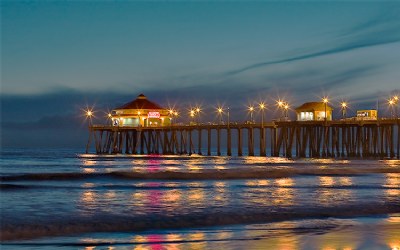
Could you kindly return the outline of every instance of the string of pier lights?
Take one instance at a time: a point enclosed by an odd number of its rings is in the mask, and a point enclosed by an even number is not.
[[[276,103],[278,108],[282,110],[281,118],[288,119],[288,111],[290,107],[288,103],[282,100],[278,100]],[[199,122],[199,117],[202,110],[200,107],[190,110],[189,113],[192,123],[197,115],[197,122]],[[84,110],[86,117],[89,121],[89,125],[93,124],[92,123],[92,119],[94,116],[94,112],[92,108]],[[179,111],[172,109],[168,109],[168,113],[170,117],[171,125],[173,119],[177,119],[179,116]],[[250,114],[250,123],[254,123],[254,112],[257,110],[255,106],[250,105],[246,108]],[[258,104],[258,109],[261,113],[261,123],[264,124],[264,111],[267,105],[263,102]],[[216,107],[216,111],[219,117],[219,124],[223,124],[223,116],[225,112],[224,108],[220,107]],[[341,102],[342,113],[343,117],[345,117],[348,106],[346,102]],[[389,105],[394,105],[398,103],[398,97],[396,96],[389,100]],[[107,118],[112,120],[112,114],[107,112]],[[328,103],[328,99],[324,97],[323,101],[326,105]],[[228,120],[229,122],[229,106],[227,109]],[[142,112],[138,111],[139,118]]]
[[[247,110],[250,115],[250,123],[255,123],[254,118],[254,112],[258,111],[261,112],[261,124],[264,124],[264,113],[267,108],[267,103],[261,102],[256,105],[247,106]],[[390,111],[391,118],[398,118],[399,95],[395,95],[390,98],[387,101]],[[283,100],[277,100],[276,103],[277,108],[281,111],[281,115],[280,119],[288,120],[288,114],[290,107],[288,103]],[[223,116],[226,112],[229,123],[229,107],[224,108],[220,106],[216,108],[216,112],[219,118],[219,124],[223,124]],[[202,111],[201,107],[197,107],[189,110],[189,115],[192,123],[197,116],[197,124],[200,120],[200,115]],[[89,122],[89,126],[93,125],[92,124],[92,120],[95,116],[94,115],[94,111],[91,107],[83,110],[85,115]],[[347,110],[349,107],[348,103],[344,101],[340,103],[341,114],[342,112],[342,118],[345,119],[347,115]],[[179,116],[179,112],[174,109],[169,109],[168,112],[170,119],[172,125],[173,118],[176,121]],[[327,118],[327,106],[330,102],[328,97],[323,97],[322,102],[324,103],[325,115],[325,121]],[[107,118],[112,120],[112,114],[107,112]],[[139,118],[142,112],[138,111]]]
[[[389,109],[390,107],[391,118],[395,118],[398,119],[398,109],[399,99],[398,95],[396,95],[392,97],[388,100]]]

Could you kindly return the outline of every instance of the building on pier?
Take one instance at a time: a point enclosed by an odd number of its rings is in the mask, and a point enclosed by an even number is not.
[[[360,120],[377,120],[378,114],[377,115],[377,110],[358,110],[357,113],[357,119]]]
[[[169,110],[164,108],[152,101],[148,100],[146,96],[141,93],[136,99],[121,106],[114,109],[111,114],[111,118],[113,126],[126,127],[150,127],[167,126],[171,124],[171,118]]]
[[[325,120],[325,118],[329,121],[333,120],[332,119],[332,112],[333,108],[327,104],[323,102],[307,102],[295,109],[298,121],[321,121]]]

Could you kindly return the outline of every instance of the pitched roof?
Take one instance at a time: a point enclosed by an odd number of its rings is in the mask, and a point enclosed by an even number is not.
[[[306,103],[305,103],[295,109],[297,111],[316,111],[316,110],[320,111],[324,111],[325,109],[325,103],[323,102],[308,102]],[[333,108],[331,106],[327,105],[327,110],[333,110]]]
[[[140,94],[136,99],[121,106],[116,108],[117,109],[152,109],[150,110],[159,109],[164,109],[159,105],[153,102],[148,100],[146,96],[142,94]]]

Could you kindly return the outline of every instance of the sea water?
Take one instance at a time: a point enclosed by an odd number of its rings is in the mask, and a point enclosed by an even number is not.
[[[0,196],[1,200],[1,247],[5,249],[116,249],[400,249],[400,160],[308,159],[293,159],[262,157],[214,157],[195,155],[166,156],[154,155],[143,156],[115,155],[100,156],[82,153],[78,150],[54,150],[2,149],[1,156]]]

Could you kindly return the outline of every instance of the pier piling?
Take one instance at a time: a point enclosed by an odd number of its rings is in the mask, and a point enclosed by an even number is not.
[[[93,142],[96,154],[191,154],[195,152],[200,155],[204,152],[202,130],[207,132],[207,155],[212,155],[212,145],[216,145],[216,155],[232,156],[232,142],[236,141],[237,156],[243,156],[243,133],[247,131],[247,156],[255,156],[254,140],[258,139],[260,156],[288,157],[335,158],[339,157],[372,158],[400,158],[400,124],[399,119],[383,119],[375,121],[311,121],[307,122],[289,121],[282,121],[260,124],[194,125],[177,125],[162,127],[118,127],[112,126],[90,125],[88,141],[86,147],[88,153]],[[223,148],[221,143],[223,138],[227,141]],[[255,129],[260,133],[254,133]],[[267,154],[267,148],[271,149]],[[197,133],[197,137],[192,133]],[[232,140],[234,136],[237,140]]]

